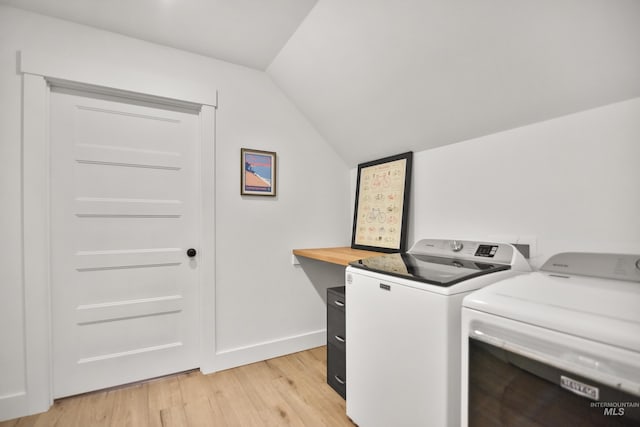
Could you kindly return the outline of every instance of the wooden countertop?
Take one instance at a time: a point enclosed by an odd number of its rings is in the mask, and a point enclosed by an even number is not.
[[[294,249],[293,252],[294,255],[327,262],[340,265],[346,266],[351,262],[361,259],[377,256],[384,255],[384,253],[357,249],[353,249],[350,247],[335,247],[331,248],[301,249]]]

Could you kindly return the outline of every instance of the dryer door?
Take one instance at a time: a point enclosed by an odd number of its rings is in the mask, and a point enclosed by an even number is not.
[[[636,426],[640,425],[640,398],[603,384],[578,374],[553,367],[544,363],[469,337],[469,426],[571,426]]]
[[[638,386],[638,365],[637,354],[530,325],[480,313],[474,313],[475,318],[481,317],[492,322],[470,321],[463,347],[463,359],[468,365],[463,368],[463,420],[473,427],[490,426],[494,427],[529,426],[640,426],[640,392]]]

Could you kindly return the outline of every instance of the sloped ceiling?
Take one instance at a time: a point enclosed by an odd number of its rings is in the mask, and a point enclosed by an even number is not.
[[[0,4],[10,5],[266,71],[351,167],[368,160],[409,150],[421,151],[640,96],[640,0],[170,0],[0,0]]]
[[[465,140],[595,107],[640,96],[640,0],[493,0],[471,1],[447,0],[320,0],[266,71],[310,119],[327,140],[350,165],[409,150],[419,151]]]
[[[318,0],[0,0],[0,4],[8,5],[168,46],[263,70],[267,67]]]

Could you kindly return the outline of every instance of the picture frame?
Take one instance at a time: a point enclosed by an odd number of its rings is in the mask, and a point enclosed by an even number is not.
[[[413,152],[408,152],[364,163],[358,164],[354,215],[351,248],[389,253],[404,252],[406,248],[406,237]]]
[[[241,148],[241,195],[262,196],[276,196],[277,180],[277,153],[275,152],[251,149],[245,148]]]

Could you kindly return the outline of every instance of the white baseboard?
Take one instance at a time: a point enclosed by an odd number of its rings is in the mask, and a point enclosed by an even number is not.
[[[253,363],[321,346],[326,344],[326,329],[320,330],[301,335],[293,336],[243,347],[217,352],[213,363],[203,363],[200,370],[205,374]]]
[[[0,422],[28,415],[28,405],[26,392],[21,392],[8,395],[0,396]]]
[[[205,374],[232,368],[318,347],[326,344],[326,329],[316,331],[252,345],[223,351],[216,353],[215,360],[202,363],[201,371]],[[12,419],[48,410],[44,408],[34,411],[29,406],[26,391],[9,395],[0,396],[0,421]]]

